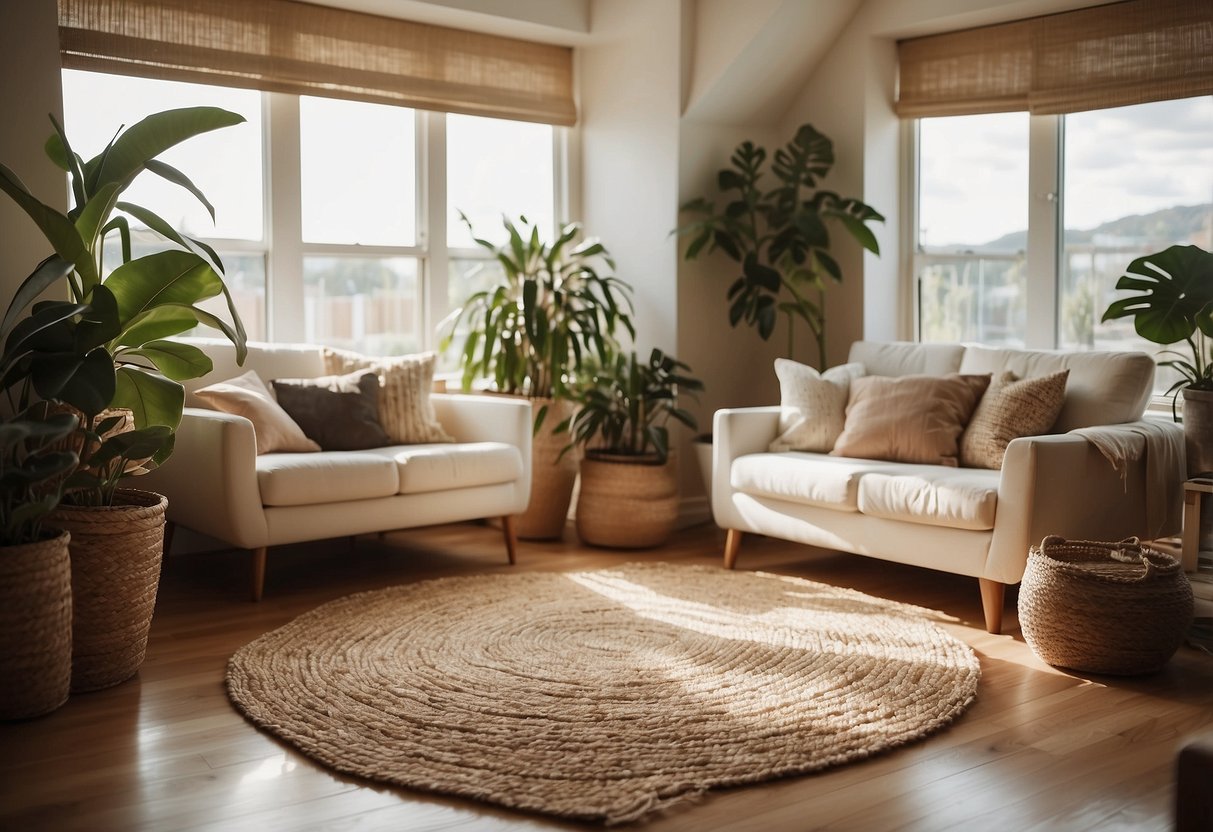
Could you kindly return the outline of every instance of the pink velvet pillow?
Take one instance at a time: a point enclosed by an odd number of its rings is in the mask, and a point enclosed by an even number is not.
[[[991,376],[950,374],[945,376],[914,375],[897,377],[870,376],[852,380],[844,429],[831,453],[836,456],[956,466],[959,451],[958,442],[981,397],[990,383]]]

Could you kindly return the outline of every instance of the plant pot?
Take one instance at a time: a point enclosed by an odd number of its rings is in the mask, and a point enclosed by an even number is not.
[[[0,719],[8,720],[28,718],[48,713],[62,705],[68,699],[72,669],[72,594],[70,561],[68,551],[69,533],[62,532],[53,538],[37,542],[0,548]]]
[[[59,506],[47,522],[71,532],[70,552],[73,605],[72,692],[84,692],[110,687],[131,678],[143,663],[157,591],[162,560],[167,499],[161,495],[133,489],[119,489],[112,507]]]
[[[1183,388],[1183,421],[1185,437],[1185,453],[1188,478],[1213,473],[1213,391]]]
[[[566,526],[572,494],[578,471],[579,451],[575,448],[560,458],[561,453],[569,441],[569,433],[554,434],[553,430],[572,413],[572,404],[566,401],[554,402],[550,399],[533,399],[534,412],[546,405],[548,410],[541,429],[532,437],[532,478],[530,502],[526,511],[515,517],[515,530],[518,538],[532,540],[560,539]]]
[[[589,452],[580,465],[581,481],[576,513],[576,530],[582,541],[590,545],[614,548],[648,548],[663,545],[676,526],[679,506],[675,458],[672,453],[664,464],[658,463],[655,454],[644,457],[613,455]]]

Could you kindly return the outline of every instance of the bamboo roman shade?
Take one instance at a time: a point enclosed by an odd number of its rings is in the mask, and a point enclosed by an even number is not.
[[[900,41],[898,114],[906,118],[1025,110],[1039,114],[1058,114],[1209,94],[1213,94],[1213,0],[1132,0],[1004,24]]]
[[[283,0],[58,0],[61,53],[64,67],[228,86],[378,102],[427,109],[564,125],[575,123],[571,48],[489,35]]]

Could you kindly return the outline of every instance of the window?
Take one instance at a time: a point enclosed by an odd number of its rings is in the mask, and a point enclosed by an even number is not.
[[[219,106],[245,116],[246,123],[197,137],[161,154],[161,160],[185,172],[217,209],[214,222],[199,201],[181,187],[144,172],[125,193],[123,198],[152,210],[180,232],[211,242],[224,262],[226,278],[251,339],[266,338],[265,292],[266,288],[261,94],[253,91],[67,70],[63,71],[64,127],[75,151],[87,160],[101,152],[121,125],[128,126],[157,111],[189,106]],[[165,248],[163,238],[131,219],[132,251],[137,256]],[[119,241],[115,236],[107,240],[105,261],[116,265]],[[216,299],[211,311],[222,312],[224,301]]]
[[[398,354],[437,347],[436,323],[494,269],[492,261],[474,245],[458,217],[459,209],[472,216],[478,234],[502,240],[500,217],[525,215],[550,234],[561,211],[556,163],[563,133],[553,126],[415,110],[404,107],[64,70],[66,132],[86,159],[101,150],[119,124],[130,124],[150,113],[181,106],[216,105],[243,114],[249,123],[192,139],[161,157],[189,174],[216,207],[215,224],[190,194],[145,173],[128,192],[131,199],[155,211],[177,229],[212,244],[225,262],[226,278],[251,339],[309,341],[376,355]],[[132,230],[135,253],[152,251],[165,244],[145,228]],[[429,204],[427,194],[447,194],[441,204]],[[425,152],[440,142],[443,152]],[[108,243],[117,258],[117,239]]]
[[[1131,260],[1177,243],[1213,248],[1213,97],[1206,96],[1055,116],[1020,113],[924,118],[917,121],[917,219],[913,274],[917,294],[916,323],[921,340],[966,340],[989,344],[1043,348],[1161,350],[1135,335],[1131,318],[1101,324],[1098,318],[1116,296],[1115,284]],[[1029,194],[1029,181],[1041,182],[1040,171],[1058,171],[1048,186]],[[1171,383],[1161,371],[1155,383],[1163,390]]]

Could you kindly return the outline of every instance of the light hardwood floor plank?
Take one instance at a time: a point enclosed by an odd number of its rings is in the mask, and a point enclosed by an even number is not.
[[[227,659],[238,647],[328,600],[363,590],[445,576],[590,569],[649,559],[720,566],[725,535],[709,526],[685,530],[659,551],[622,553],[581,547],[570,528],[563,543],[520,542],[516,567],[502,563],[500,530],[472,523],[358,538],[352,554],[345,539],[271,550],[264,601],[247,602],[248,553],[225,552],[175,556],[166,561],[147,660],[136,678],[109,690],[73,697],[61,710],[41,719],[0,725],[0,828],[28,830],[377,830],[576,830],[588,827],[469,801],[375,785],[329,771],[248,724],[226,699],[223,681]],[[674,808],[644,827],[655,832],[714,830],[1161,829],[1169,827],[1175,754],[1187,739],[1213,727],[1213,657],[1185,647],[1159,675],[1129,679],[1084,676],[1053,669],[1036,659],[1018,633],[1013,587],[1008,593],[1003,635],[986,634],[977,584],[971,579],[801,546],[748,535],[738,569],[776,572],[848,587],[939,612],[942,626],[976,650],[984,672],[977,699],[958,723],[918,743],[833,771],[713,792]]]

